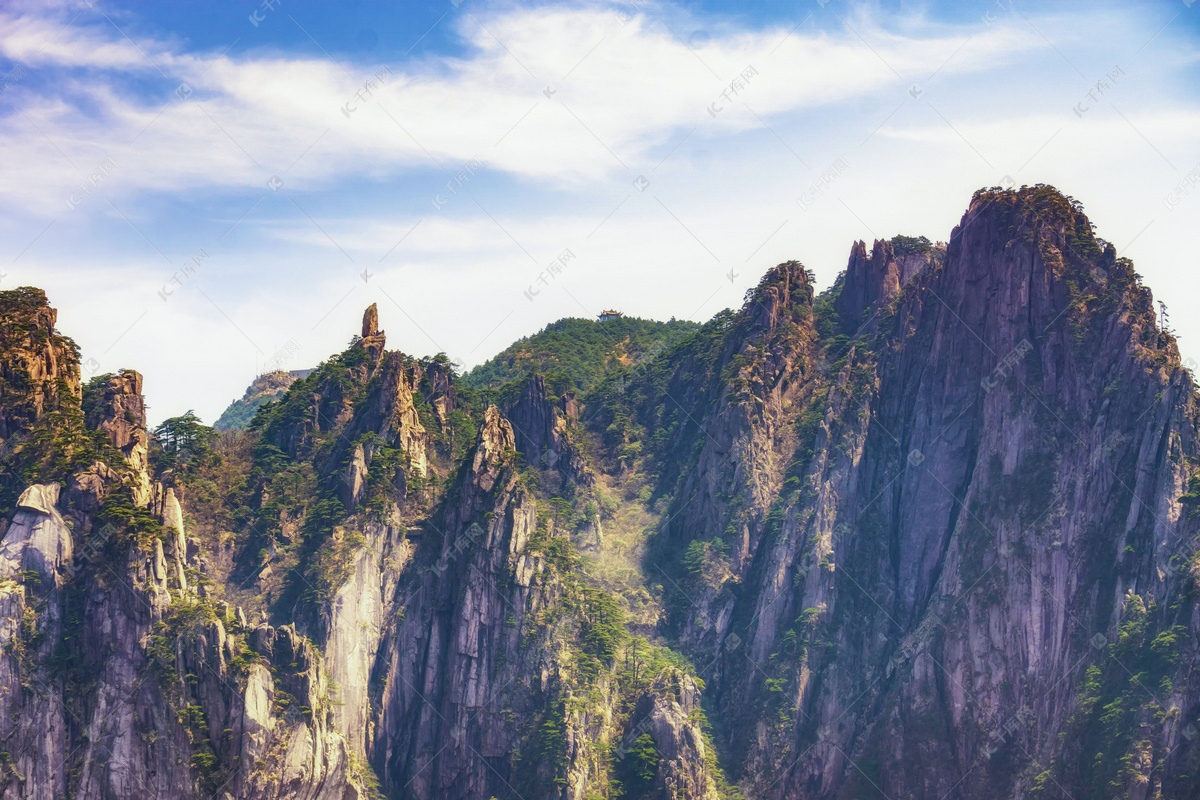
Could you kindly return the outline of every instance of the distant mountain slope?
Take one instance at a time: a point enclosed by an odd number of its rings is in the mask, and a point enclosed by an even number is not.
[[[260,407],[267,402],[277,400],[282,397],[290,386],[298,380],[306,377],[313,371],[310,369],[288,371],[276,371],[262,374],[252,382],[241,399],[233,401],[225,410],[215,424],[214,428],[221,431],[247,428]]]
[[[576,390],[584,394],[595,387],[611,371],[621,366],[627,366],[647,355],[652,356],[668,348],[699,327],[696,323],[673,319],[666,323],[632,317],[622,317],[602,322],[578,318],[566,318],[550,324],[536,334],[518,340],[489,361],[476,367],[464,376],[464,384],[473,389],[494,389],[535,369],[548,375],[561,372],[573,383]]]

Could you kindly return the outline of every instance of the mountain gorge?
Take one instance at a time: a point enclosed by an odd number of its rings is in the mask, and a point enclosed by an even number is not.
[[[373,306],[346,350],[310,371],[246,394],[247,427],[216,431],[187,415],[149,430],[138,372],[81,378],[79,353],[40,289],[0,292],[0,527],[0,797],[7,798],[680,798],[1200,798],[1200,616],[1198,612],[1200,468],[1196,388],[1132,263],[1096,234],[1078,202],[1043,186],[979,191],[945,244],[910,236],[853,245],[844,271],[824,293],[798,261],[772,267],[738,309],[704,323],[562,320],[464,377],[444,355],[419,359],[389,349]]]

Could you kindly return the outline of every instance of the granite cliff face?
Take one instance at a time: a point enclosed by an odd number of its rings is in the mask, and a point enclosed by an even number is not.
[[[710,700],[727,721],[725,745],[744,765],[742,788],[759,797],[829,797],[875,789],[890,797],[1017,797],[1064,788],[1076,796],[1183,797],[1194,791],[1195,727],[1200,695],[1190,666],[1196,662],[1195,583],[1188,566],[1196,529],[1188,520],[1188,483],[1195,469],[1195,392],[1171,338],[1156,329],[1150,297],[1127,262],[1094,236],[1080,209],[1054,191],[980,192],[949,241],[943,266],[918,271],[900,288],[890,247],[877,241],[870,257],[856,244],[839,295],[813,312],[803,294],[781,315],[780,301],[802,277],[795,267],[777,267],[730,327],[723,376],[708,392],[696,444],[700,458],[684,469],[665,536],[689,542],[723,542],[729,552],[728,576],[690,596],[677,635],[715,663],[708,674]],[[823,328],[861,334],[817,353],[803,349]],[[861,319],[873,313],[878,320],[864,336]]]
[[[868,324],[873,320],[879,310],[895,300],[903,287],[919,273],[938,263],[944,251],[944,246],[933,247],[927,240],[917,239],[906,241],[875,240],[868,255],[864,241],[854,243],[845,273],[847,280],[834,301],[834,306],[840,316],[852,320],[866,315]]]
[[[1077,203],[1041,187],[979,192],[945,245],[907,237],[853,245],[845,273],[822,295],[796,261],[770,269],[739,312],[725,312],[660,352],[598,377],[587,391],[535,373],[484,393],[465,387],[444,356],[418,360],[388,349],[373,306],[350,347],[298,379],[245,430],[217,434],[187,420],[148,431],[140,375],[131,371],[79,383],[79,354],[36,289],[3,293],[0,414],[5,502],[0,555],[0,797],[608,798],[1077,797],[1190,798],[1200,791],[1196,513],[1200,507],[1196,391],[1131,264],[1096,236]]]
[[[4,301],[0,307],[0,347],[6,355],[0,376],[0,439],[7,440],[26,429],[35,420],[70,396],[78,397],[80,386],[80,371],[78,350],[72,341],[56,331],[57,312],[48,306],[44,292],[38,289],[27,288],[5,293]]]

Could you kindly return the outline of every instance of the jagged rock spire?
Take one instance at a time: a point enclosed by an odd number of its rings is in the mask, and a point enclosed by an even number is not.
[[[835,309],[847,320],[858,320],[872,315],[878,308],[891,302],[912,278],[933,263],[933,251],[927,244],[924,250],[908,252],[895,246],[894,241],[875,239],[869,252],[863,240],[856,241],[852,246],[846,270],[844,287],[835,302]]]
[[[135,370],[123,370],[107,379],[98,392],[98,396],[86,415],[86,424],[90,427],[107,433],[112,445],[121,451],[135,472],[134,497],[139,506],[149,502],[151,495],[151,486],[149,468],[149,449],[150,439],[143,388],[143,376]]]
[[[362,323],[362,338],[365,339],[374,336],[379,333],[378,326],[378,313],[377,304],[373,303],[365,310]]]
[[[364,312],[362,324],[362,332],[360,344],[377,362],[385,350],[385,334],[379,329],[377,304],[372,303]]]

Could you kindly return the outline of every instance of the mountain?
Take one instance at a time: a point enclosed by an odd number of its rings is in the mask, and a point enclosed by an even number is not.
[[[534,335],[522,338],[488,361],[474,368],[464,376],[465,386],[477,389],[497,389],[507,383],[524,378],[531,371],[542,372],[563,388],[578,392],[588,392],[605,376],[633,364],[648,360],[698,328],[696,323],[673,319],[666,323],[632,317],[620,317],[603,321],[574,318],[566,318],[550,324]]]
[[[234,401],[225,409],[213,427],[219,431],[244,429],[248,427],[260,407],[266,403],[279,400],[294,382],[307,376],[313,370],[302,370],[284,371],[276,370],[259,375],[248,387],[242,398]]]
[[[1133,265],[1097,236],[1077,202],[1043,186],[980,190],[944,245],[908,238],[853,243],[844,273],[821,295],[797,261],[770,268],[739,310],[723,312],[642,359],[612,364],[569,387],[524,366],[503,391],[471,388],[443,357],[418,359],[391,350],[370,308],[359,339],[293,384],[245,430],[211,431],[187,417],[147,432],[140,374],[130,371],[80,382],[78,353],[39,289],[0,293],[4,517],[0,554],[0,797],[563,798],[1184,798],[1200,796],[1200,539],[1200,448],[1196,388]]]

